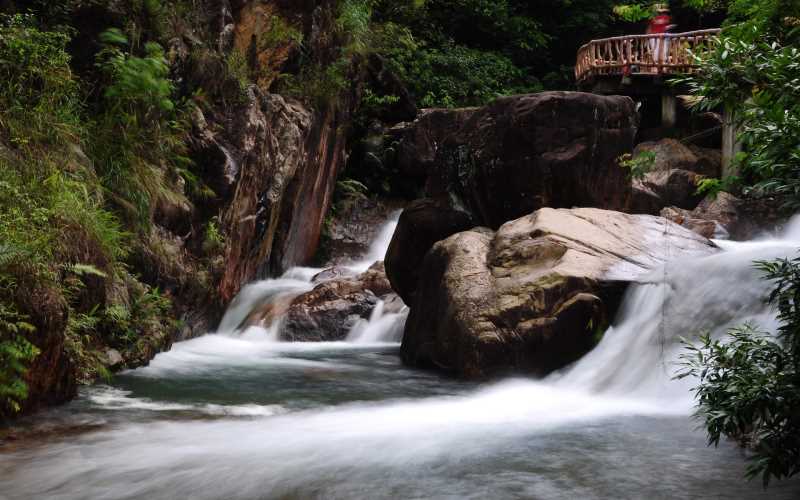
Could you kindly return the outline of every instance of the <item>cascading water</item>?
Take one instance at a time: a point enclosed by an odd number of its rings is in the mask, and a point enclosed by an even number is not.
[[[700,259],[672,262],[629,289],[618,319],[595,350],[572,366],[541,381],[514,379],[482,387],[404,368],[396,361],[397,346],[356,343],[377,339],[371,328],[387,318],[381,312],[352,331],[348,342],[313,344],[265,342],[257,331],[204,337],[183,343],[160,355],[147,367],[117,376],[114,385],[89,388],[73,404],[40,417],[42,426],[66,419],[82,429],[0,454],[0,498],[197,498],[201,499],[312,498],[698,498],[792,499],[800,493],[797,481],[776,483],[766,491],[741,479],[744,468],[742,453],[729,442],[710,450],[690,419],[692,401],[686,383],[671,380],[680,346],[677,338],[705,329],[718,332],[748,319],[774,327],[774,315],[763,302],[770,285],[759,277],[751,261],[794,255],[800,245],[798,235],[791,231],[783,239],[744,243],[720,243],[724,252]],[[276,293],[296,293],[276,284],[298,276],[288,276],[244,290],[219,330],[240,324],[248,309]]]
[[[245,286],[234,299],[222,319],[217,333],[229,336],[241,335],[240,329],[249,315],[259,306],[283,298],[297,296],[314,288],[313,278],[324,271],[323,268],[298,267],[289,270],[279,278],[260,281]],[[347,339],[356,342],[400,341],[397,335],[398,322],[403,322],[408,312],[383,314],[384,306],[382,300],[372,313],[369,321],[358,323],[355,328],[360,331],[350,335]],[[379,230],[366,255],[357,260],[340,266],[347,272],[356,275],[364,272],[376,262],[383,260],[398,222],[400,212],[395,212]],[[262,336],[264,340],[277,341],[280,327],[279,322]],[[255,334],[259,329],[251,328],[249,337],[258,338]],[[365,335],[358,332],[369,332]]]

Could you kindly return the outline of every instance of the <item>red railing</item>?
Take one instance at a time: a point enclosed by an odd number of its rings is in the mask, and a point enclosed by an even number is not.
[[[605,75],[646,74],[679,74],[693,72],[696,66],[690,52],[697,54],[712,47],[720,30],[715,28],[684,33],[649,35],[630,35],[591,41],[579,49],[575,71],[575,76],[578,83],[595,76]]]

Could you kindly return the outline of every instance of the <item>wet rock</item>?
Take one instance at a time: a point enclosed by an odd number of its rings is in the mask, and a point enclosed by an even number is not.
[[[426,256],[421,269],[419,287],[412,303],[401,350],[403,361],[409,365],[441,369],[462,377],[477,378],[512,372],[521,372],[543,375],[576,360],[594,345],[596,333],[603,331],[612,319],[627,283],[638,279],[650,269],[677,255],[707,254],[716,250],[711,242],[663,218],[586,208],[567,210],[546,208],[503,225],[496,233],[486,228],[478,228],[456,234],[436,244]]]
[[[522,216],[542,207],[564,207],[583,206],[622,210],[628,206],[631,188],[625,172],[618,165],[617,158],[633,149],[638,123],[634,102],[629,97],[596,95],[576,92],[545,92],[501,98],[474,112],[458,131],[450,136],[438,150],[436,160],[437,173],[444,177],[438,182],[430,182],[441,191],[429,190],[428,195],[446,194],[459,200],[481,225],[496,228],[505,222]]]
[[[34,333],[27,336],[29,341],[39,349],[39,354],[29,364],[24,380],[28,387],[28,398],[21,404],[23,413],[30,413],[42,407],[62,403],[74,397],[77,391],[77,384],[73,374],[73,364],[65,350],[65,331],[68,319],[68,309],[66,301],[59,289],[34,280],[22,279],[17,282],[17,291],[14,298],[19,311],[30,318],[29,322],[37,329]],[[0,403],[0,416],[3,415],[4,406]]]
[[[425,256],[435,243],[453,234],[470,228],[475,225],[468,213],[452,208],[446,200],[421,199],[411,203],[402,213],[386,255],[385,263],[387,276],[394,290],[408,304],[413,302],[422,263]]]
[[[637,213],[658,214],[662,208],[669,206],[692,210],[699,204],[704,196],[696,194],[698,181],[706,177],[715,178],[721,176],[721,153],[717,150],[685,145],[674,139],[664,139],[657,142],[647,142],[637,145],[633,153],[634,157],[648,151],[655,154],[654,162],[649,172],[633,183],[632,211]]]
[[[777,229],[785,219],[775,208],[777,204],[772,200],[741,199],[727,192],[721,192],[715,195],[708,195],[693,211],[685,210],[678,207],[667,207],[662,210],[661,215],[675,222],[704,236],[722,239],[731,239],[741,241],[751,239],[760,233]]]
[[[378,302],[378,297],[370,291],[365,289],[359,281],[354,279],[343,279],[325,282],[317,286],[314,290],[301,295],[293,300],[281,327],[280,336],[282,340],[293,341],[331,341],[344,339],[355,324],[361,319],[368,319],[371,312]]]
[[[359,198],[347,203],[339,203],[329,220],[326,230],[323,250],[326,265],[338,265],[351,261],[358,256],[366,255],[369,251],[373,241],[375,241],[387,220],[395,213],[408,204],[403,200],[380,200],[369,198]]]
[[[226,266],[220,285],[220,293],[225,301],[231,300],[242,284],[267,274],[276,234],[286,198],[291,203],[298,201],[288,191],[306,157],[305,145],[312,118],[311,113],[300,104],[272,94],[263,95],[256,87],[251,87],[248,106],[244,124],[240,128],[237,150],[242,157],[235,193],[229,206],[224,211],[222,221],[227,233]]]
[[[353,277],[357,275],[357,273],[347,267],[341,266],[335,266],[324,270],[312,277],[312,283],[317,284],[327,281],[344,278]]]
[[[391,299],[392,292],[382,264],[378,262],[359,276],[328,280],[318,285],[311,291],[294,298],[289,305],[280,330],[280,336],[283,340],[294,341],[325,341],[342,340],[360,320],[367,320],[382,296]]]

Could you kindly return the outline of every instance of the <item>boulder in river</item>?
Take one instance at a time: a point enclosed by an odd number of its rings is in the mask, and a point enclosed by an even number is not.
[[[473,113],[456,133],[452,134],[437,151],[436,172],[442,179],[429,182],[428,196],[448,196],[454,198],[468,210],[480,224],[493,228],[543,207],[570,208],[578,205],[624,211],[629,202],[631,187],[625,171],[618,164],[618,157],[632,150],[638,125],[638,117],[633,100],[622,96],[605,96],[576,92],[545,92],[501,98]]]
[[[469,214],[463,211],[452,208],[447,200],[422,199],[411,203],[402,213],[387,252],[385,263],[387,276],[393,288],[407,304],[412,303],[420,273],[420,267],[425,256],[435,243],[453,234],[475,226]]]
[[[590,350],[613,318],[625,287],[668,259],[681,255],[713,253],[716,247],[710,241],[663,218],[645,215],[633,215],[591,208],[567,209],[544,208],[522,218],[506,223],[496,232],[486,228],[477,228],[456,234],[434,245],[422,264],[419,284],[406,325],[401,352],[403,360],[408,365],[438,368],[462,377],[479,378],[513,371],[542,375],[565,366]]]
[[[324,271],[313,278],[316,285],[312,290],[294,297],[288,296],[274,298],[254,311],[245,321],[245,325],[269,327],[280,320],[279,338],[286,341],[336,341],[345,339],[350,331],[359,321],[368,319],[381,299],[390,304],[390,312],[398,308],[394,304],[399,300],[393,292],[386,276],[382,262],[377,262],[364,272],[358,275],[350,275],[336,268]]]

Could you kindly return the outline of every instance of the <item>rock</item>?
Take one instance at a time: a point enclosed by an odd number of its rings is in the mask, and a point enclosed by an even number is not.
[[[717,221],[695,217],[694,212],[676,207],[667,207],[662,209],[660,215],[665,218],[702,236],[707,238],[724,239],[728,239],[730,235],[726,228],[717,222]]]
[[[568,209],[545,208],[505,224],[496,233],[484,227],[458,233],[436,244],[426,256],[420,272],[421,278],[406,325],[401,352],[403,361],[411,366],[435,367],[462,377],[477,378],[512,372],[520,372],[543,375],[576,360],[594,345],[595,335],[607,327],[615,313],[627,284],[640,278],[650,269],[679,255],[707,254],[716,250],[711,242],[662,218],[645,215],[632,215],[590,208]]]
[[[299,103],[288,101],[279,96],[270,94],[264,95],[255,87],[251,87],[245,123],[239,127],[238,149],[242,158],[235,193],[230,205],[224,211],[222,220],[227,235],[226,266],[220,285],[220,294],[226,302],[233,298],[242,284],[268,274],[276,233],[283,210],[286,197],[291,204],[297,201],[288,191],[306,157],[306,142],[312,118],[311,113]]]
[[[398,295],[394,293],[390,293],[381,297],[384,302],[384,313],[388,314],[399,313],[406,309],[406,305]]]
[[[395,159],[398,169],[403,175],[413,177],[427,177],[435,168],[436,156],[439,148],[448,137],[459,130],[478,108],[441,109],[435,108],[421,110],[416,120],[399,124],[390,129],[388,133],[395,145]]]
[[[403,200],[378,200],[370,198],[358,198],[348,203],[339,203],[329,219],[326,229],[326,238],[321,249],[324,253],[326,265],[334,265],[346,263],[359,256],[367,255],[373,242],[379,235],[387,221],[408,203]]]
[[[36,346],[40,352],[29,364],[23,378],[28,388],[28,396],[21,406],[22,413],[30,413],[42,407],[62,403],[74,397],[77,391],[77,386],[73,371],[73,364],[65,349],[65,331],[68,320],[68,305],[59,288],[46,285],[33,279],[22,278],[18,281],[14,299],[20,313],[28,316],[36,331],[26,336],[30,342]],[[0,403],[0,418],[3,417],[5,401]]]
[[[709,177],[719,177],[721,173],[721,153],[718,151],[686,145],[675,139],[668,138],[655,142],[644,142],[637,145],[633,152],[634,157],[644,152],[651,152],[655,154],[655,160],[651,172],[664,172],[672,170],[683,170]]]
[[[351,277],[355,277],[357,273],[347,267],[339,266],[333,266],[322,271],[312,277],[312,283],[317,284],[335,279],[338,279]]]
[[[777,203],[760,200],[749,200],[741,199],[727,192],[721,192],[715,195],[709,195],[692,211],[681,209],[677,207],[667,207],[662,210],[661,215],[673,221],[706,237],[721,239],[731,239],[741,241],[751,239],[762,232],[778,228],[785,219],[774,208]]]
[[[370,291],[365,289],[357,279],[343,279],[329,281],[319,285],[313,290],[301,295],[293,300],[281,327],[280,338],[287,341],[326,341],[343,340],[360,319],[368,319],[371,312],[378,302],[378,297]]]
[[[618,166],[617,157],[632,150],[639,120],[634,103],[629,97],[596,95],[576,92],[544,92],[540,93],[500,98],[491,104],[474,112],[456,134],[452,134],[438,150],[436,160],[437,174],[444,177],[430,185],[441,189],[429,191],[428,195],[450,195],[459,200],[481,225],[497,228],[505,222],[522,216],[542,207],[564,207],[583,206],[622,210],[628,206],[631,189],[625,171]]]
[[[239,161],[234,156],[232,152],[237,150],[237,146],[228,142],[217,134],[212,131],[204,114],[199,108],[194,108],[192,115],[192,133],[190,137],[190,147],[192,158],[202,177],[217,197],[223,200],[227,200],[232,196],[239,171]],[[240,125],[231,129],[230,134],[242,138],[246,137],[246,134]],[[252,116],[248,113],[239,113],[238,117]],[[235,142],[243,143],[246,141],[240,140]],[[239,124],[238,119],[235,123]]]
[[[632,211],[640,213],[657,214],[666,206],[675,206],[679,208],[693,210],[704,196],[696,194],[698,182],[705,177],[719,177],[721,173],[721,155],[719,151],[693,146],[687,146],[676,140],[667,138],[656,142],[645,142],[636,146],[633,153],[634,157],[646,152],[655,153],[655,158],[652,167],[642,178],[634,181],[633,186]]]
[[[124,362],[123,357],[118,350],[111,348],[107,348],[104,353],[105,358],[103,361],[106,366],[115,371],[123,366]]]
[[[311,291],[295,296],[282,296],[271,300],[254,310],[244,322],[244,326],[257,326],[268,328],[280,320],[280,339],[290,341],[330,341],[343,340],[359,321],[369,319],[371,313],[380,300],[385,300],[385,312],[399,312],[404,306],[393,292],[386,276],[382,262],[377,262],[366,271],[356,276],[349,276],[338,273],[334,267],[319,274],[327,273]]]
[[[280,337],[285,340],[294,341],[322,341],[343,340],[354,326],[362,319],[368,319],[381,297],[391,300],[392,291],[381,262],[377,262],[366,271],[357,277],[350,277],[328,280],[318,285],[311,291],[294,298],[288,306],[285,319],[281,326]],[[272,318],[278,317],[273,313]]]
[[[435,243],[451,235],[474,226],[470,216],[465,212],[451,208],[448,202],[442,200],[422,199],[411,203],[402,213],[387,252],[385,261],[386,273],[394,291],[408,304],[412,303],[420,274],[420,267],[425,256]]]
[[[673,205],[681,208],[692,209],[702,200],[703,196],[696,193],[698,183],[703,177],[693,172],[677,169],[662,171],[653,171],[648,173],[641,179],[634,180],[633,185],[632,208],[634,213],[656,214],[665,206]]]

